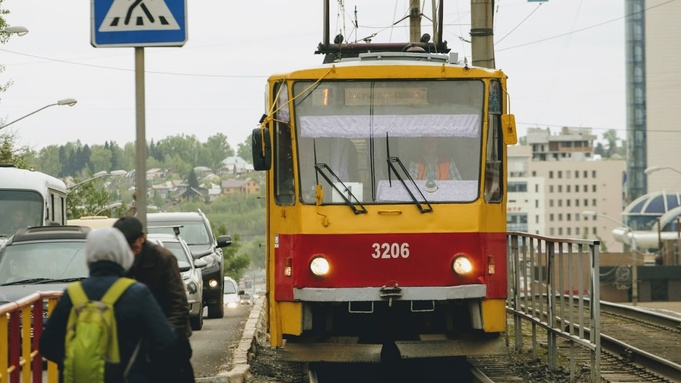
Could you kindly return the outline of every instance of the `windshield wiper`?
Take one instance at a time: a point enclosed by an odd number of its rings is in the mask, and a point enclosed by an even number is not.
[[[400,158],[396,156],[390,156],[389,138],[386,132],[386,142],[387,164],[389,169],[388,176],[388,182],[390,187],[392,187],[392,181],[390,175],[392,171],[399,180],[421,213],[433,212],[433,208],[427,200],[422,192],[407,170]],[[417,199],[408,186],[406,181],[401,177],[394,164],[394,162],[398,164],[411,183],[418,192],[427,208]]]
[[[75,277],[56,279],[49,279],[45,278],[45,280],[37,282],[36,283],[36,284],[55,283],[65,283],[78,281],[88,278],[84,276],[82,277]]]
[[[314,166],[318,175],[321,175],[339,194],[345,202],[353,211],[356,215],[361,214],[366,214],[367,210],[351,191],[333,171],[326,163],[316,163],[316,161]],[[331,178],[324,172],[326,171],[334,177],[337,182],[338,183],[332,182]],[[338,187],[337,183],[342,186]]]
[[[327,183],[337,191],[345,202],[353,211],[356,215],[361,214],[366,214],[367,212],[366,208],[361,203],[351,191],[333,171],[327,164],[317,162],[316,141],[315,139],[313,142],[313,150],[315,174],[316,184],[319,185],[319,174],[327,181]],[[342,186],[343,190],[340,189],[329,177],[323,170],[327,170]],[[360,208],[359,209],[354,205],[358,204]],[[352,202],[353,199],[356,203],[356,204]]]
[[[7,286],[25,284],[33,284],[46,283],[53,280],[50,278],[29,278],[31,279],[27,279],[16,281],[5,283],[1,285],[0,286]]]

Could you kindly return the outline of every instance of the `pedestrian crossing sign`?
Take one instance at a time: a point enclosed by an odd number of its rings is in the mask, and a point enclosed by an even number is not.
[[[135,47],[158,46],[183,46],[187,40],[187,23],[186,0],[91,0],[91,44],[95,47]]]

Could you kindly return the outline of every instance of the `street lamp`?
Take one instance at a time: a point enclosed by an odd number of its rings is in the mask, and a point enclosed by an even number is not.
[[[110,211],[115,208],[122,206],[122,202],[114,202],[106,206],[95,213],[94,216],[99,216],[99,214],[105,211]]]
[[[16,34],[19,36],[23,36],[27,34],[29,30],[25,27],[21,26],[12,26],[14,27],[9,27],[3,28],[0,32],[10,34]]]
[[[59,100],[55,103],[49,104],[32,112],[17,119],[1,126],[0,125],[0,130],[21,120],[45,109],[52,106],[64,106],[62,105],[72,106],[76,104],[77,100],[70,98]]]
[[[629,235],[629,243],[631,251],[631,257],[633,261],[632,270],[632,305],[637,307],[638,301],[638,275],[637,271],[638,263],[638,254],[635,234],[633,229],[629,226],[623,223],[611,218],[607,215],[599,214],[593,211],[583,211],[582,214],[585,217],[601,217],[616,223],[623,226],[628,231]]]
[[[644,172],[647,175],[664,169],[673,171],[677,173],[681,174],[681,171],[671,167],[652,166],[645,169]]]
[[[101,171],[96,173],[90,178],[86,179],[68,187],[67,190],[67,195],[73,191],[80,186],[88,182],[107,176],[123,176],[127,174],[127,171],[123,170],[115,170],[110,172],[105,171]]]

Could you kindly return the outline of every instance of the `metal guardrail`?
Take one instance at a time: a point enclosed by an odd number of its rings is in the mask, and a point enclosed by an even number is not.
[[[50,314],[63,292],[37,292],[27,296],[15,302],[8,303],[0,306],[0,383],[43,382],[43,360],[38,351],[39,340],[43,329],[43,318]],[[56,383],[58,379],[58,372],[56,363],[47,362],[47,383]]]
[[[530,322],[532,331],[532,356],[537,359],[538,339],[537,327],[542,327],[546,332],[548,368],[554,372],[558,367],[558,349],[557,340],[559,336],[567,340],[570,345],[570,357],[569,366],[571,381],[574,381],[576,370],[575,359],[576,347],[583,347],[590,351],[591,366],[590,377],[591,382],[600,382],[600,356],[601,352],[600,333],[600,305],[591,303],[600,301],[599,258],[599,241],[544,237],[525,233],[511,232],[507,234],[508,266],[508,289],[507,312],[513,316],[515,336],[514,346],[516,350],[523,350],[523,320]]]

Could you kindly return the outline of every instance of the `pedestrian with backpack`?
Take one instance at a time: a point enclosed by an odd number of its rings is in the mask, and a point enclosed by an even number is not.
[[[147,354],[165,354],[176,342],[175,334],[150,291],[145,285],[122,276],[132,266],[134,258],[123,235],[115,228],[92,229],[87,235],[85,249],[86,259],[89,270],[89,278],[69,284],[46,322],[39,344],[40,353],[47,359],[59,365],[59,381],[67,383],[148,383],[149,367],[143,356]]]
[[[147,285],[158,302],[174,330],[177,337],[177,342],[167,354],[166,358],[162,360],[156,360],[152,358],[152,375],[157,382],[180,383],[195,383],[195,378],[191,362],[192,350],[189,338],[192,333],[189,320],[189,307],[187,299],[185,286],[180,273],[176,257],[165,247],[148,242],[142,223],[137,217],[127,216],[118,219],[113,226],[121,231],[125,237],[135,258],[134,264],[125,275]]]

